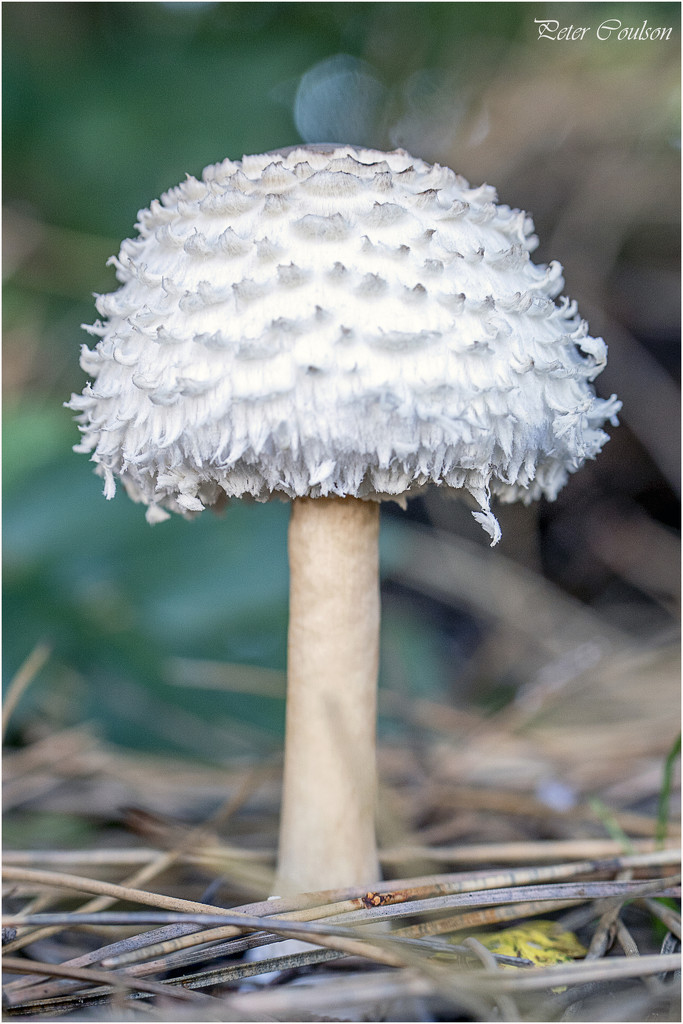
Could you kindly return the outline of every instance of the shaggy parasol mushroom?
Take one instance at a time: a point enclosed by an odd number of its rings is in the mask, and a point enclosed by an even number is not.
[[[207,166],[201,180],[190,177],[139,214],[138,237],[124,242],[115,264],[121,288],[96,300],[102,321],[87,329],[100,339],[93,352],[84,346],[80,364],[94,379],[69,405],[80,412],[83,452],[90,452],[111,499],[117,476],[154,524],[171,510],[189,517],[236,496],[292,499],[289,550],[291,574],[285,774],[276,893],[370,884],[379,877],[373,818],[375,787],[374,745],[379,616],[377,537],[380,500],[403,500],[431,484],[472,495],[478,508],[473,513],[496,544],[501,532],[489,505],[492,492],[504,501],[554,498],[570,474],[605,443],[604,421],[616,422],[618,400],[597,398],[590,383],[606,364],[605,342],[591,337],[570,301],[554,302],[563,285],[560,265],[535,266],[528,257],[536,242],[528,215],[498,203],[492,187],[473,188],[449,169],[414,158],[402,150],[387,153],[348,146],[305,146]]]

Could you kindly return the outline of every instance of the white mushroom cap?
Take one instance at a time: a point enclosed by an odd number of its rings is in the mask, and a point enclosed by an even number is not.
[[[405,498],[430,484],[471,492],[480,509],[474,514],[496,542],[501,532],[488,504],[492,492],[505,501],[554,498],[571,473],[596,454],[608,438],[602,427],[607,418],[615,424],[620,402],[597,398],[590,383],[606,364],[606,345],[590,336],[573,303],[555,300],[564,285],[560,265],[537,266],[528,258],[536,243],[529,216],[498,203],[492,187],[472,188],[451,170],[415,159],[403,150],[388,153],[345,146],[308,146],[209,165],[200,180],[190,177],[139,213],[138,238],[124,241],[115,264],[121,288],[96,300],[102,320],[87,329],[101,339],[93,351],[84,346],[80,363],[93,379],[69,405],[78,411],[83,437],[77,451],[90,452],[110,498],[119,476],[133,499],[147,503],[150,522],[168,517],[164,509],[191,515],[231,497],[353,496],[365,499]]]

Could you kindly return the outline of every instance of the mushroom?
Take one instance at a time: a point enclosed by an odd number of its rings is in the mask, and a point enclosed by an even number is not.
[[[526,213],[498,203],[493,187],[474,188],[448,168],[423,162],[402,150],[387,153],[344,145],[307,145],[208,166],[199,180],[191,176],[139,213],[136,238],[124,241],[114,263],[120,287],[95,302],[102,319],[86,329],[100,339],[93,351],[83,346],[81,365],[93,380],[68,405],[77,412],[83,437],[74,450],[91,454],[108,499],[114,496],[116,477],[154,524],[174,512],[191,517],[230,498],[291,499],[289,554],[291,575],[285,758],[281,831],[275,891],[281,894],[371,883],[380,877],[374,830],[376,694],[379,632],[378,537],[380,501],[404,501],[432,484],[474,500],[474,516],[496,545],[501,531],[489,503],[492,494],[504,501],[554,499],[569,475],[601,450],[606,419],[615,424],[620,402],[597,398],[591,383],[606,363],[606,344],[590,335],[573,302],[557,297],[564,285],[560,264],[535,265],[528,256],[537,243]]]

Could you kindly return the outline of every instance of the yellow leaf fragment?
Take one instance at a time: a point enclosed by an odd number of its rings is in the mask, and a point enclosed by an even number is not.
[[[569,931],[563,931],[557,922],[549,920],[534,920],[511,928],[478,936],[479,940],[492,952],[498,954],[525,958],[540,966],[552,965],[583,957],[587,952],[575,934]]]

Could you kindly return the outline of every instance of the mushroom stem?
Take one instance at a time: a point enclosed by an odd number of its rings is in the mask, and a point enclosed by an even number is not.
[[[276,888],[278,895],[371,883],[379,878],[374,819],[376,786],[375,735],[380,610],[378,561],[379,503],[351,498],[302,498],[293,500],[289,532],[290,590],[286,732],[282,813]]]

